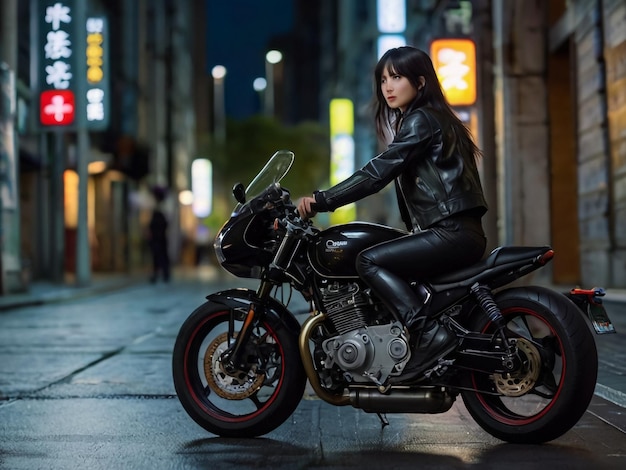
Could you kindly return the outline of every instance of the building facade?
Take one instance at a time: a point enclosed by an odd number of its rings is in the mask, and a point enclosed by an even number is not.
[[[626,129],[624,92],[626,83],[626,3],[618,0],[528,2],[524,0],[406,0],[406,43],[428,50],[434,38],[471,38],[476,46],[477,101],[470,109],[470,126],[483,153],[481,175],[490,210],[484,220],[490,248],[500,245],[552,245],[556,253],[555,261],[531,280],[558,284],[615,287],[626,287],[625,237],[626,179],[624,170]],[[332,96],[343,96],[355,102],[355,129],[356,164],[360,166],[380,150],[372,136],[373,123],[367,106],[372,94],[371,74],[376,60],[377,0],[324,2],[327,17],[321,20],[321,25],[337,25],[335,44],[321,60],[321,77],[334,77],[323,81],[321,98],[326,104]],[[394,204],[392,195],[383,192],[376,203],[359,205],[359,217],[394,223],[398,218],[388,209]],[[322,30],[321,38],[333,37],[330,32]]]
[[[89,282],[90,272],[127,272],[149,266],[150,260],[147,248],[146,227],[154,201],[152,190],[156,187],[167,190],[166,211],[171,220],[170,252],[175,260],[181,256],[185,211],[178,202],[178,193],[189,188],[189,167],[195,153],[196,131],[196,109],[206,97],[194,96],[195,80],[206,79],[206,75],[196,71],[204,63],[192,60],[194,48],[204,48],[204,43],[194,43],[195,29],[202,26],[191,20],[205,15],[203,3],[166,0],[128,2],[120,0],[72,0],[56,2],[5,0],[0,7],[0,61],[11,74],[13,86],[9,102],[14,103],[9,119],[12,124],[15,146],[13,178],[9,181],[16,197],[11,201],[5,198],[2,205],[2,253],[0,295],[26,290],[31,279],[48,279],[59,282],[77,281],[82,272],[84,282]],[[87,131],[81,148],[81,138],[76,126],[42,126],[40,120],[41,60],[48,56],[51,46],[41,43],[41,29],[54,23],[65,24],[80,7],[88,14],[105,19],[106,28],[97,42],[99,66],[107,86],[106,126]],[[74,44],[76,57],[90,60],[89,44],[79,34]],[[82,160],[88,166],[85,188],[77,182]],[[86,255],[80,251],[81,241],[86,242]]]
[[[404,0],[406,26],[402,33],[407,43],[428,50],[434,38],[470,38],[476,46],[476,103],[460,109],[484,154],[479,167],[490,210],[483,220],[491,249],[499,245],[552,245],[557,253],[553,263],[536,275],[545,283],[626,287],[626,47],[626,4],[621,0],[553,0],[542,2],[519,0]],[[125,271],[147,264],[144,231],[151,205],[151,187],[168,188],[168,212],[173,221],[172,256],[180,259],[186,237],[186,209],[177,202],[178,192],[189,188],[189,169],[200,136],[212,132],[210,84],[202,54],[203,2],[90,0],[87,5],[108,17],[111,103],[108,128],[89,133],[89,162],[104,162],[105,167],[91,172],[87,188],[90,270]],[[2,159],[0,294],[26,288],[29,277],[60,280],[76,270],[76,197],[68,171],[76,169],[76,134],[43,131],[36,125],[38,96],[33,73],[33,13],[43,1],[3,0],[0,7],[0,57],[2,76]],[[290,60],[285,59],[279,116],[286,123],[306,119],[329,124],[329,104],[333,98],[348,98],[354,104],[354,167],[361,166],[382,149],[375,138],[371,103],[375,84],[371,81],[379,50],[378,0],[299,0],[294,37],[277,37],[267,46],[284,47]],[[399,226],[393,191],[384,191],[357,207],[357,217]]]
[[[626,3],[619,1],[553,1],[548,2],[492,1],[495,67],[494,88],[497,156],[500,163],[500,239],[506,243],[525,244],[550,243],[556,250],[552,281],[558,283],[622,287],[626,285],[626,264],[624,256],[624,206],[624,141],[626,127],[624,97],[626,49]]]

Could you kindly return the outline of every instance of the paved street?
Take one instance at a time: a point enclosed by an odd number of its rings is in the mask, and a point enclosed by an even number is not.
[[[596,337],[600,353],[601,372],[596,397],[578,425],[564,436],[543,446],[510,445],[490,437],[475,424],[459,400],[448,413],[437,415],[389,415],[390,425],[382,431],[377,416],[347,407],[336,408],[314,397],[309,391],[291,419],[273,432],[259,439],[223,439],[204,431],[189,418],[177,401],[171,378],[171,352],[177,331],[186,316],[204,300],[204,295],[231,285],[231,279],[217,279],[211,270],[203,276],[179,276],[170,284],[136,283],[125,288],[69,300],[0,311],[0,469],[40,469],[309,468],[479,468],[535,468],[540,465],[553,469],[626,468],[626,418],[623,399],[626,356],[620,335]],[[626,304],[617,303],[608,305],[618,331],[626,331]],[[295,304],[296,310],[303,311],[304,302]],[[254,286],[248,280],[238,285]]]

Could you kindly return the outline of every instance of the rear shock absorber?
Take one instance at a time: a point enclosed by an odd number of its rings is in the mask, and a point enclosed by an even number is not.
[[[499,308],[493,298],[491,291],[487,286],[476,283],[470,287],[471,291],[475,296],[479,304],[491,321],[495,323],[499,327],[504,326],[504,320]]]
[[[469,288],[476,298],[480,306],[492,322],[496,325],[498,332],[502,339],[508,354],[514,354],[514,349],[509,342],[504,332],[506,323],[499,308],[493,298],[491,291],[487,286],[476,283]]]

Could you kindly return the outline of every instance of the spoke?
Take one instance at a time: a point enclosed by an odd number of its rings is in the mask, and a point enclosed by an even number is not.
[[[552,392],[552,394],[556,393],[558,386],[556,379],[552,371],[546,370],[542,373],[541,383],[545,388]]]
[[[546,399],[550,400],[554,398],[554,394],[550,394],[542,392],[535,388],[528,393],[531,394],[532,394],[540,397]]]
[[[530,340],[533,339],[530,331],[530,327],[527,321],[525,316],[517,316],[508,321],[507,328],[516,336],[522,337]]]
[[[557,339],[554,335],[550,335],[543,338],[542,337],[541,345],[542,347],[559,356],[562,356],[562,353],[559,347],[558,348],[558,343]]]
[[[258,399],[257,394],[258,396],[258,390],[257,393],[256,393],[249,397],[252,402],[253,402],[257,409],[260,409],[263,405],[263,403]]]

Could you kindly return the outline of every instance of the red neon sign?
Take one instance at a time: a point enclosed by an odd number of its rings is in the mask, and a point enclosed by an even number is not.
[[[75,100],[73,91],[69,90],[47,90],[40,93],[40,121],[42,125],[49,126],[60,126],[72,124],[75,117]]]

